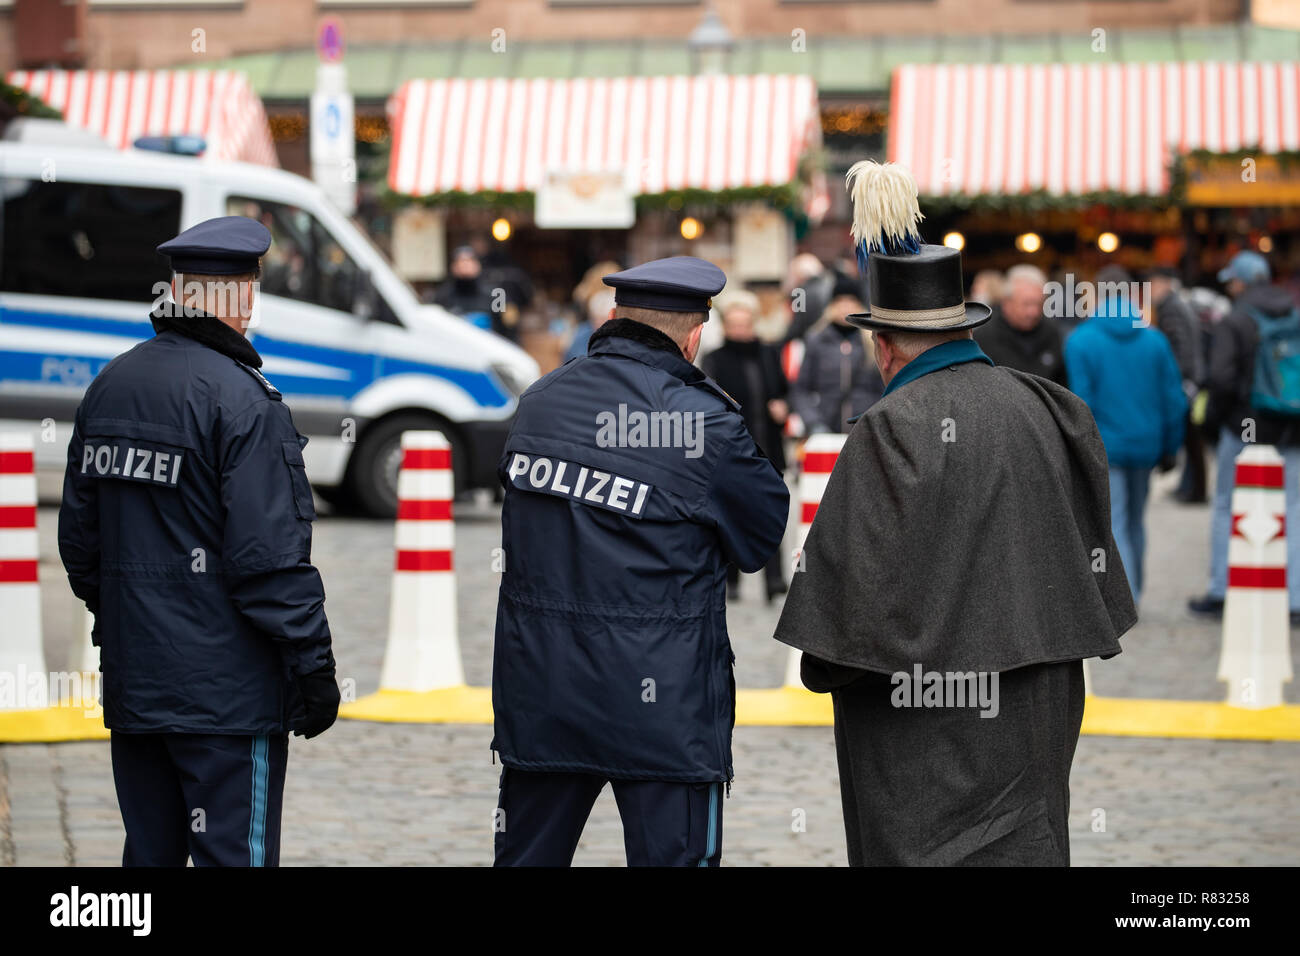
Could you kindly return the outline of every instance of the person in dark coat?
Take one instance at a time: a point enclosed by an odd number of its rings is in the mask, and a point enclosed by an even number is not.
[[[884,385],[872,360],[870,345],[862,331],[848,322],[847,316],[863,308],[859,283],[839,274],[823,321],[805,337],[805,350],[796,380],[791,390],[791,406],[802,422],[805,434],[826,432],[841,433],[848,431],[847,420],[865,411],[882,395]]]
[[[508,313],[508,306],[512,305],[503,287],[500,294],[494,296],[493,288],[483,274],[482,265],[476,252],[471,246],[462,246],[454,250],[450,267],[451,275],[438,288],[434,299],[435,303],[453,314],[511,340],[516,339],[517,329],[516,324],[507,322],[508,314],[517,316],[517,311]]]
[[[990,320],[975,333],[975,339],[984,353],[997,365],[1037,375],[1062,385],[1067,385],[1062,333],[1055,321],[1044,318],[1044,291],[1046,279],[1042,272],[1032,265],[1018,265],[1007,271],[1001,302],[994,308]]]
[[[783,339],[787,342],[803,338],[822,317],[833,293],[837,276],[835,272],[827,267],[812,253],[802,253],[793,258],[786,284],[789,291],[789,306],[791,317]]]
[[[174,269],[171,300],[153,310],[155,336],[111,361],[90,385],[75,416],[59,520],[59,550],[73,590],[94,615],[93,641],[101,650],[104,722],[110,730],[114,779],[126,833],[123,865],[276,866],[289,730],[310,739],[332,726],[340,701],[321,577],[310,562],[311,525],[315,515],[298,433],[277,389],[260,374],[261,358],[244,336],[252,310],[259,259],[272,239],[260,222],[233,216],[202,222],[159,247]]]
[[[787,402],[788,384],[776,348],[757,339],[754,327],[755,315],[750,303],[739,298],[721,310],[725,343],[701,360],[701,367],[738,403],[749,432],[780,474],[785,472],[783,428],[790,412]],[[782,571],[782,555],[778,549],[764,568],[766,595],[769,602],[787,590]],[[729,598],[739,596],[739,569],[733,564],[728,571]]]
[[[728,566],[752,573],[768,564],[786,529],[789,494],[780,474],[751,437],[737,403],[693,364],[711,298],[726,282],[720,269],[700,259],[674,256],[604,277],[617,296],[610,320],[592,335],[587,354],[544,376],[523,394],[499,468],[503,485],[502,544],[508,560],[499,590],[493,670],[494,748],[503,762],[497,818],[496,864],[569,866],[592,804],[610,781],[623,821],[628,865],[716,866],[720,863],[723,790],[733,778],[734,658],[727,635],[725,591]]]
[[[1177,492],[1178,499],[1186,504],[1206,502],[1207,480],[1203,432],[1191,422],[1191,405],[1205,376],[1204,359],[1200,318],[1185,300],[1179,284],[1177,270],[1169,267],[1159,267],[1149,272],[1148,280],[1154,324],[1168,339],[1178,364],[1188,405],[1184,436],[1185,461]]]
[[[1298,304],[1283,287],[1273,284],[1267,259],[1258,252],[1248,250],[1237,253],[1218,276],[1233,299],[1231,312],[1215,326],[1206,383],[1209,396],[1207,420],[1216,423],[1219,437],[1216,447],[1216,476],[1211,517],[1209,585],[1205,595],[1188,600],[1189,611],[1215,617],[1222,616],[1228,581],[1228,552],[1233,523],[1230,498],[1235,484],[1235,460],[1249,441],[1274,445],[1284,459],[1286,528],[1300,528],[1300,420],[1270,413],[1253,405],[1252,397],[1260,321],[1281,321],[1292,315]],[[1287,574],[1290,613],[1293,619],[1300,617],[1300,574]],[[1287,534],[1287,560],[1289,568],[1300,568],[1300,534]]]
[[[807,688],[832,695],[842,801],[850,865],[1068,865],[1069,771],[1084,711],[1083,659],[1120,653],[1118,639],[1137,617],[1111,532],[1105,449],[1086,405],[1063,387],[1037,376],[993,365],[970,335],[990,315],[987,305],[963,302],[959,251],[918,241],[915,184],[905,169],[868,163],[851,168],[855,239],[860,240],[871,290],[871,310],[852,320],[872,330],[886,394],[860,417],[848,436],[817,510],[774,637],[803,651],[800,674]]]

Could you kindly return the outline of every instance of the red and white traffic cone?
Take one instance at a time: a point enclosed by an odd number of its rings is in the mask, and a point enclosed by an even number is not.
[[[396,559],[391,598],[388,641],[379,689],[420,692],[465,685],[457,627],[457,593],[453,560],[454,530],[452,515],[453,479],[450,443],[437,431],[409,431],[401,434],[402,459],[397,488]]]
[[[38,742],[105,738],[108,734],[92,690],[78,673],[52,674],[47,670],[44,652],[39,577],[39,543],[37,531],[37,488],[34,467],[34,445],[30,433],[0,433],[0,742]]]
[[[398,480],[398,511],[396,525],[396,556],[387,644],[378,692],[341,706],[339,715],[351,719],[416,723],[492,723],[490,687],[466,687],[458,636],[457,593],[453,559],[454,529],[452,518],[453,480],[451,446],[439,431],[410,431],[401,434],[402,462]]]
[[[798,546],[792,564],[792,575],[803,572],[803,547],[825,489],[847,436],[843,434],[818,433],[808,437],[804,450],[803,469],[799,487],[800,507]],[[788,656],[784,687],[803,689],[800,673],[800,662],[801,652],[792,647]]]
[[[25,710],[47,706],[48,700],[31,697],[33,689],[49,687],[43,648],[40,593],[38,579],[39,545],[37,531],[37,494],[34,467],[34,447],[31,435],[24,433],[0,433],[0,623],[0,710]]]
[[[1265,709],[1283,705],[1282,685],[1292,680],[1287,573],[1284,461],[1272,445],[1248,445],[1236,459],[1234,488],[1231,499],[1232,525],[1228,557],[1228,580],[1223,619],[1223,640],[1217,679],[1228,682],[1227,704],[1238,708]]]

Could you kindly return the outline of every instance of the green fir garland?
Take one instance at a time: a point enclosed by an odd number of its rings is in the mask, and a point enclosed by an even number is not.
[[[20,87],[0,80],[0,101],[13,110],[17,115],[60,120],[64,117],[61,112],[28,93]]]

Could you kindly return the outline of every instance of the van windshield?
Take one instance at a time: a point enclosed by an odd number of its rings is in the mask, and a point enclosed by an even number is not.
[[[356,231],[388,267],[390,272],[410,296],[413,301],[420,302],[419,294],[407,279],[401,275],[395,267],[392,255],[377,243],[375,239],[363,225],[355,219],[348,220]]]
[[[272,243],[263,260],[261,288],[266,293],[295,299],[342,312],[370,316],[395,324],[400,324],[393,309],[382,296],[374,296],[372,284],[366,282],[361,268],[332,232],[307,210],[288,203],[232,195],[227,202],[227,214],[245,216],[263,223],[272,234]],[[382,252],[371,242],[372,247],[382,256]]]

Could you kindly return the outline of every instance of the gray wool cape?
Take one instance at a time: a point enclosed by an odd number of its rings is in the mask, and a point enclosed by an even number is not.
[[[1066,389],[1039,377],[977,361],[938,369],[899,386],[861,416],[845,443],[816,512],[774,637],[803,651],[802,678],[809,690],[831,693],[849,862],[856,865],[1068,865],[1069,774],[1083,712],[1082,659],[1114,656],[1137,615],[1111,531],[1107,456],[1087,405]],[[971,679],[984,680],[985,704],[971,705],[977,694]],[[970,688],[965,707],[956,690]]]

